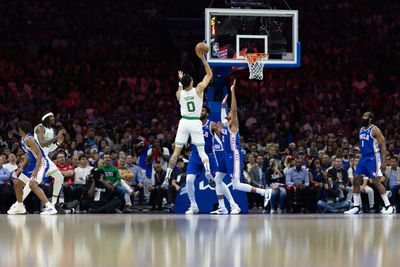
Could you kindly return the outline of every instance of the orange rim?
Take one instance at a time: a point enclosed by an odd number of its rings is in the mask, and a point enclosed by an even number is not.
[[[261,59],[268,59],[269,55],[270,54],[262,53],[246,53],[245,55],[247,62],[252,64],[256,63]]]

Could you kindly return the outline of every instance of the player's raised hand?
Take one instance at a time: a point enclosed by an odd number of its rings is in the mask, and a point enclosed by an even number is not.
[[[180,81],[184,75],[183,71],[179,70],[178,73],[178,77]]]
[[[234,92],[236,84],[236,79],[234,79],[233,83],[230,88],[231,92]]]
[[[222,105],[225,105],[227,101],[228,97],[228,94],[227,94],[222,101]]]

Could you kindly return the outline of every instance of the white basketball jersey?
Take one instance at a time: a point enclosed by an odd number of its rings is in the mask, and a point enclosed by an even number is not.
[[[195,117],[200,118],[203,104],[203,100],[197,93],[196,88],[193,88],[189,90],[182,90],[180,94],[180,98],[179,102],[181,107],[181,116],[184,117],[184,116],[189,117]]]
[[[40,144],[36,131],[39,126],[42,126],[45,130],[44,136],[45,140],[50,140],[54,138],[55,134],[55,132],[53,128],[47,128],[41,124],[38,124],[34,129],[34,137],[39,144]],[[54,143],[45,147],[42,147],[46,155],[47,155],[57,149],[57,145]]]

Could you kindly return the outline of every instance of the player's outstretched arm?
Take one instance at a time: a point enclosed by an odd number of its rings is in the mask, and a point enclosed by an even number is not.
[[[205,68],[206,74],[202,81],[202,82],[199,83],[196,88],[198,93],[202,93],[206,88],[210,82],[213,76],[211,68],[205,58],[205,53],[204,53],[200,51],[196,52],[197,55],[201,60]]]
[[[184,74],[183,71],[179,70],[181,71],[178,71],[179,84],[178,89],[176,93],[177,100],[179,101],[180,99],[181,91],[183,90],[183,86],[181,82],[182,78]]]
[[[228,97],[228,95],[226,95],[221,103],[221,121],[223,124],[224,126],[227,122],[226,118],[227,114],[226,109],[226,104]]]
[[[381,165],[382,172],[385,172],[386,168],[386,146],[385,139],[380,129],[376,127],[374,127],[372,135],[376,138],[378,142],[381,147],[382,160]]]
[[[232,118],[231,118],[230,122],[230,126],[231,128],[233,127],[237,128],[239,127],[238,122],[237,107],[237,103],[235,95],[235,93],[236,79],[235,79],[230,89],[231,89],[231,108],[230,110]]]

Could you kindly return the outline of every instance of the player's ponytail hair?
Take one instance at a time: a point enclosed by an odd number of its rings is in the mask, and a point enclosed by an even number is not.
[[[184,89],[187,89],[190,85],[193,80],[191,76],[187,74],[186,74],[182,76],[181,82],[182,84]]]

